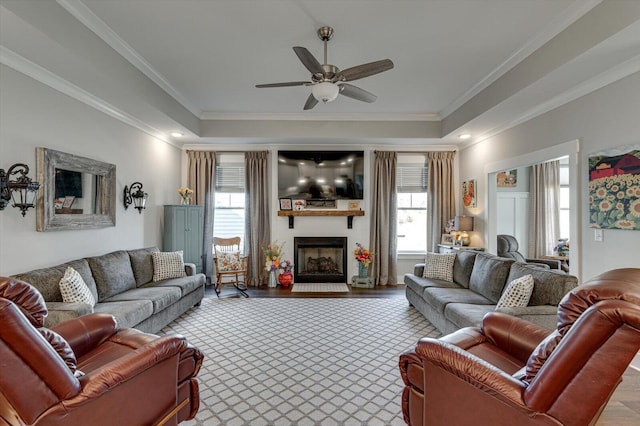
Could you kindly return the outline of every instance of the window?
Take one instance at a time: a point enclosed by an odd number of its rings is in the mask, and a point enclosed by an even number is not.
[[[559,203],[559,226],[560,238],[564,238],[569,239],[570,235],[570,200],[569,177],[569,157],[564,157],[559,160],[559,180],[560,184]]]
[[[213,235],[216,237],[228,238],[238,236],[242,237],[241,248],[244,243],[245,221],[245,176],[243,159],[241,155],[235,154],[221,154],[218,159],[219,163],[216,166],[214,225]]]
[[[427,249],[427,168],[425,164],[425,156],[421,154],[399,154],[396,172],[397,200],[397,214],[398,218],[397,229],[397,245],[398,253],[424,253]]]

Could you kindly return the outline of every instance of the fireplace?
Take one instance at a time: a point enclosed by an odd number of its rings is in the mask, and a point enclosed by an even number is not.
[[[347,237],[294,237],[294,282],[303,283],[319,283],[323,282],[338,283],[347,283],[347,253],[346,251]]]

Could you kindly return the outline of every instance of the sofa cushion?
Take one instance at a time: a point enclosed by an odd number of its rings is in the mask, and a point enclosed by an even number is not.
[[[448,281],[453,281],[453,266],[456,255],[455,253],[437,253],[427,252],[426,256],[424,273],[422,277],[426,278],[437,279]]]
[[[137,288],[125,291],[106,299],[105,302],[113,302],[137,300],[147,300],[152,302],[154,314],[163,310],[177,301],[181,298],[181,289],[177,287],[147,287],[145,288]]]
[[[462,250],[457,253],[453,266],[453,281],[468,289],[469,287],[469,282],[476,256],[478,252],[471,250]]]
[[[186,276],[185,267],[184,269],[183,252],[181,251],[177,251],[173,252],[162,252],[152,253],[152,257],[154,268],[153,281],[158,281],[173,278],[178,278]]]
[[[84,303],[88,304],[92,307],[95,305],[96,301],[80,274],[74,269],[68,266],[63,277],[59,283],[61,294],[62,294],[63,302],[70,303]]]
[[[60,281],[64,275],[67,267],[71,267],[78,272],[96,300],[98,300],[98,293],[95,281],[88,263],[85,259],[79,259],[55,266],[51,267],[33,270],[28,272],[15,275],[13,277],[26,282],[34,286],[42,295],[46,302],[61,302],[63,301],[59,286]]]
[[[94,312],[101,313],[105,313],[111,315],[115,318],[119,329],[133,327],[150,317],[153,313],[153,303],[149,300],[131,300],[127,301],[98,302],[94,308]]]
[[[431,287],[425,289],[423,293],[424,300],[434,309],[441,313],[444,313],[446,305],[450,303],[461,303],[481,305],[491,305],[491,310],[493,309],[494,303],[483,296],[469,289],[460,288],[456,289]]]
[[[486,314],[494,310],[494,305],[471,304],[463,303],[450,303],[446,305],[444,314],[447,320],[453,324],[458,328],[471,327],[478,327],[482,325],[482,320]]]
[[[512,259],[502,258],[486,253],[477,253],[469,282],[469,288],[491,300],[493,304],[496,304],[502,293],[507,281],[511,266],[515,261]]]
[[[87,258],[98,289],[98,301],[103,301],[117,294],[136,287],[136,283],[128,253],[126,251],[120,250],[100,256]]]
[[[549,305],[557,306],[565,295],[578,285],[578,281],[577,277],[565,273],[559,270],[553,270],[540,268],[529,264],[518,262],[512,265],[508,278],[510,281],[528,274],[532,275],[534,282],[534,288],[528,306]]]
[[[534,285],[533,277],[529,274],[522,277],[517,278],[509,282],[505,289],[496,306],[496,309],[507,307],[526,307],[530,299]]]
[[[205,284],[205,277],[202,273],[195,276],[190,276],[179,278],[170,279],[154,282],[150,282],[142,286],[141,288],[168,287],[175,287],[180,289],[182,297],[183,296],[190,293],[204,286]]]
[[[159,251],[157,247],[150,247],[134,250],[129,250],[128,253],[137,287],[152,281],[153,275],[153,268],[152,253]]]

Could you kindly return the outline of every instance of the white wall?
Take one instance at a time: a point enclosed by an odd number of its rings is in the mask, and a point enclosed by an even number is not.
[[[460,154],[460,180],[478,179],[478,194],[486,194],[485,164],[493,163],[534,152],[576,139],[580,140],[580,151],[578,156],[579,178],[579,202],[573,208],[579,209],[578,237],[581,242],[581,281],[587,280],[606,270],[623,267],[640,267],[640,260],[636,250],[640,241],[640,231],[604,230],[604,242],[594,242],[593,229],[588,228],[588,154],[594,152],[623,145],[636,144],[640,141],[640,121],[637,116],[640,109],[640,73],[636,73],[493,137],[462,150]],[[481,236],[486,218],[486,197],[479,196],[478,207],[473,213],[478,216]]]
[[[36,178],[35,147],[45,147],[87,157],[116,165],[116,226],[102,229],[47,232],[36,232],[36,212],[31,208],[23,219],[18,209],[9,207],[0,212],[0,275],[8,275],[40,267],[51,266],[65,261],[87,256],[96,255],[119,249],[128,249],[161,244],[163,205],[179,202],[175,191],[180,185],[180,150],[87,106],[5,66],[0,67],[0,168],[7,169],[16,162],[26,163],[30,168],[30,176]],[[146,210],[141,215],[132,207],[125,211],[122,202],[123,187],[139,180],[149,194]]]

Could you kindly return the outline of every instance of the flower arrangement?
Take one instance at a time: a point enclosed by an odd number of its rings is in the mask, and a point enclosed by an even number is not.
[[[557,244],[554,248],[554,252],[557,252],[559,256],[566,256],[569,252],[570,247],[568,239],[560,239]]]
[[[291,272],[292,269],[294,265],[293,264],[290,260],[284,260],[280,262],[279,267],[283,272]]]
[[[363,247],[360,243],[356,243],[357,248],[354,250],[354,254],[355,258],[358,262],[363,263],[366,268],[373,260],[374,255],[370,251]]]
[[[264,249],[265,259],[265,270],[268,271],[276,270],[280,268],[281,261],[282,251],[284,244],[279,245],[277,241],[274,243],[270,244]]]
[[[192,189],[185,187],[180,187],[177,191],[180,195],[184,201],[185,201],[189,200],[194,191]]]

